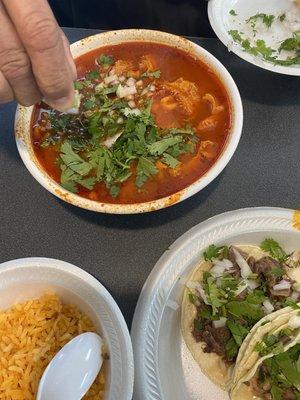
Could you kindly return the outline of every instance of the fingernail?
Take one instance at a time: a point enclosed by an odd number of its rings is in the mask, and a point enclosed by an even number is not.
[[[53,108],[61,112],[64,112],[71,108],[73,104],[74,100],[74,92],[72,97],[63,97],[59,99],[47,101],[46,99],[47,104],[48,104]]]

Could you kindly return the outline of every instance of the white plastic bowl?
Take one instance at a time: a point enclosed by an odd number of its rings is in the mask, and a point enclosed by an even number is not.
[[[90,317],[96,327],[98,333],[102,336],[107,347],[110,357],[109,361],[107,390],[105,400],[131,400],[132,396],[134,373],[132,346],[127,326],[120,310],[110,294],[98,281],[85,271],[69,263],[49,258],[25,258],[10,261],[0,264],[0,309],[6,309],[16,303],[40,296],[48,290],[54,291],[63,302],[74,304]]]
[[[66,190],[49,177],[39,163],[34,153],[30,136],[30,124],[32,116],[33,107],[26,108],[18,105],[15,122],[16,142],[21,157],[25,165],[36,180],[50,192],[65,201],[79,207],[99,212],[118,214],[128,214],[154,211],[175,204],[195,194],[205,187],[220,174],[230,160],[236,149],[241,135],[243,122],[243,110],[240,95],[234,80],[224,66],[212,55],[200,46],[181,37],[167,33],[149,30],[132,29],[107,32],[88,37],[71,45],[72,54],[75,58],[94,49],[109,45],[114,45],[130,41],[163,43],[184,50],[208,65],[211,70],[218,76],[228,93],[231,106],[232,118],[232,124],[228,138],[223,151],[219,158],[206,174],[184,189],[167,197],[148,202],[132,204],[111,204],[98,202],[81,197]]]

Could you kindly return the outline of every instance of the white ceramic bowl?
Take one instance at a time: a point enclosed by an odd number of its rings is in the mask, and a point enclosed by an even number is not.
[[[145,203],[127,204],[114,204],[102,203],[83,198],[66,190],[49,177],[40,165],[34,153],[30,136],[30,125],[33,107],[26,108],[18,105],[15,122],[16,142],[22,160],[35,179],[49,191],[61,199],[79,207],[99,212],[118,214],[128,214],[145,212],[157,210],[179,202],[197,193],[215,179],[225,167],[236,150],[241,135],[243,120],[243,112],[241,99],[236,84],[227,70],[214,56],[199,46],[181,37],[158,31],[130,29],[103,33],[83,39],[71,45],[72,54],[75,58],[92,50],[104,46],[118,44],[129,41],[144,41],[167,44],[185,51],[200,59],[210,67],[222,82],[228,93],[231,106],[232,118],[232,124],[228,138],[223,151],[219,158],[206,174],[184,189],[167,197]]]
[[[17,302],[21,302],[41,295],[48,290],[54,291],[64,302],[74,304],[90,317],[108,348],[110,358],[108,372],[108,382],[105,400],[131,400],[132,396],[134,374],[132,346],[126,323],[117,305],[110,294],[98,281],[85,271],[69,263],[49,258],[25,258],[10,261],[0,264],[0,309],[5,309]]]

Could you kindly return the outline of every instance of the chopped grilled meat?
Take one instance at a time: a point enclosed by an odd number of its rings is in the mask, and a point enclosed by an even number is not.
[[[276,260],[268,256],[265,256],[253,263],[252,256],[251,259],[251,265],[248,260],[248,262],[252,272],[265,277],[269,275],[271,270],[274,268],[281,268],[281,264]]]
[[[282,276],[272,273],[272,269],[284,269],[281,263],[274,259],[268,256],[266,256],[256,261],[251,257],[249,258],[248,263],[253,273],[256,273],[262,279],[266,281],[267,286],[270,296],[275,298],[282,297],[288,297],[291,293],[291,289],[286,289],[279,291],[273,291],[273,287],[282,280]],[[289,280],[286,276],[284,280]]]
[[[229,329],[226,327],[215,328],[209,323],[204,326],[202,331],[195,330],[195,323],[194,326],[193,335],[198,342],[201,341],[205,343],[204,353],[205,352],[209,353],[213,352],[225,358],[226,354],[225,346],[227,342],[231,337]]]
[[[291,293],[291,289],[276,290],[276,291],[272,289],[270,289],[270,295],[273,297],[280,298],[284,298],[289,297]]]

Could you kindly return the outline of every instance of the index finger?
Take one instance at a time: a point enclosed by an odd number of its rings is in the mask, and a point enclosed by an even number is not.
[[[49,104],[62,111],[70,108],[74,98],[73,82],[59,27],[51,10],[46,0],[2,0],[9,15],[15,26],[21,40],[31,60],[33,72],[40,90]]]

